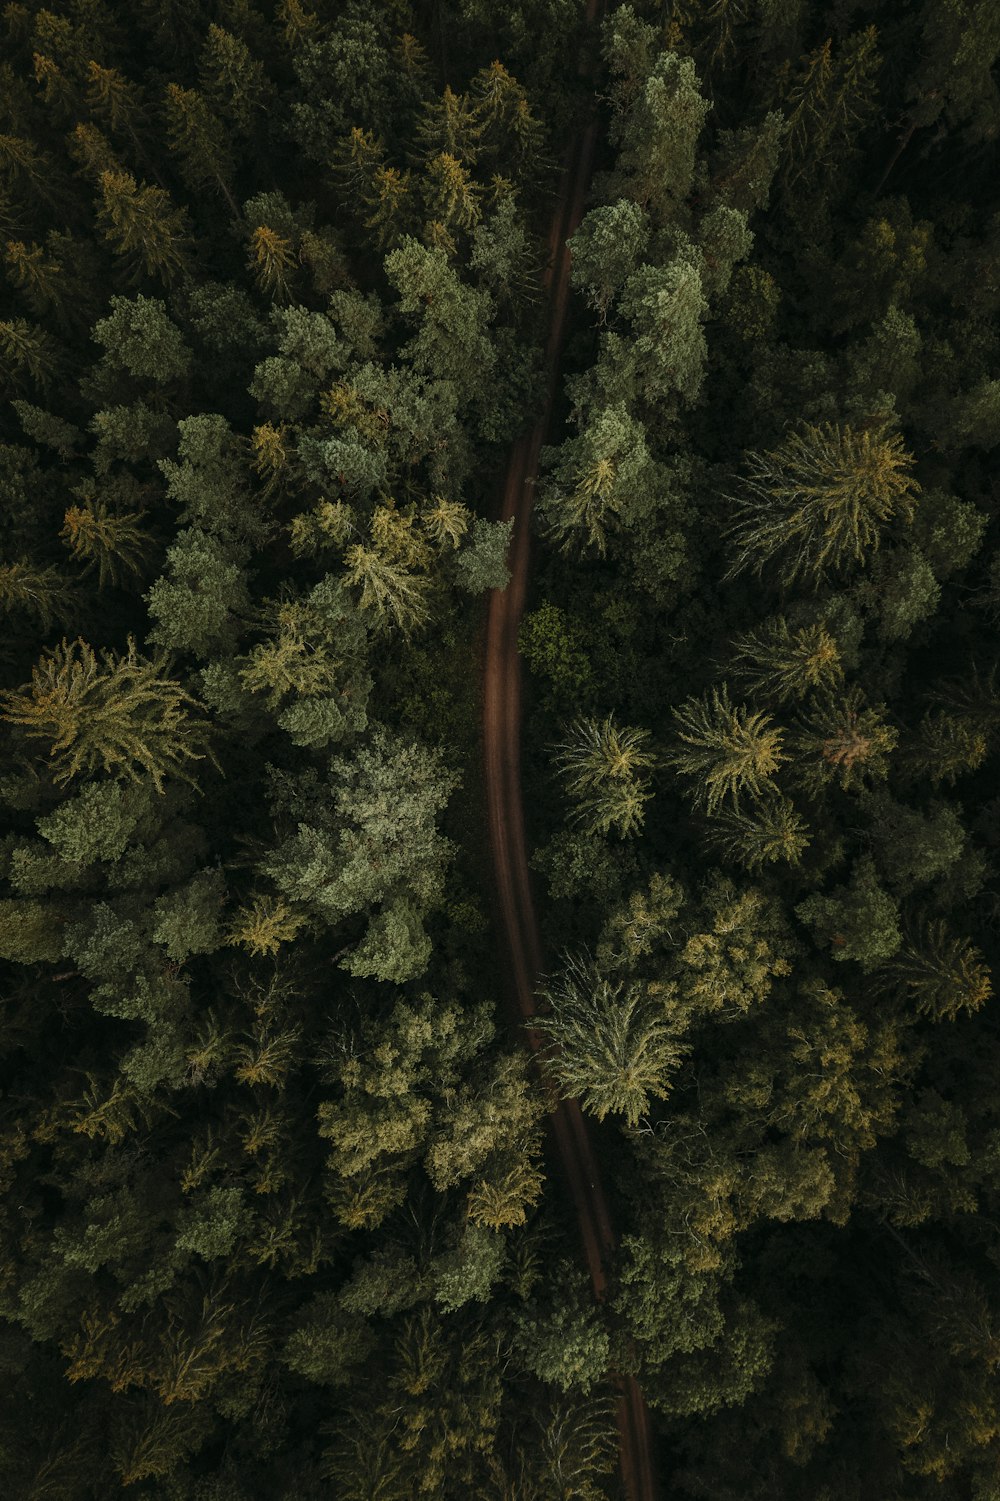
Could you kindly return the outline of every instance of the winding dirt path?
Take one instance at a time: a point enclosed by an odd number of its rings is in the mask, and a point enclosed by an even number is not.
[[[485,783],[491,848],[509,983],[520,1016],[527,1021],[535,1014],[535,986],[542,967],[542,947],[529,879],[520,770],[521,710],[521,669],[516,640],[525,602],[529,567],[530,523],[540,456],[558,386],[558,371],[568,307],[570,258],[566,243],[580,220],[594,158],[598,128],[596,122],[581,133],[571,150],[550,232],[547,284],[549,315],[546,352],[547,397],[536,425],[517,442],[509,459],[500,518],[515,518],[509,560],[512,576],[506,589],[490,595],[487,621],[484,692]],[[603,1301],[607,1290],[607,1265],[616,1245],[608,1205],[588,1126],[575,1099],[562,1102],[552,1117],[551,1128],[561,1168],[573,1200],[595,1298]],[[619,1424],[622,1481],[629,1501],[658,1501],[652,1438],[647,1407],[634,1376],[620,1378]],[[593,24],[604,10],[602,0],[591,0],[587,17]],[[540,1046],[540,1036],[530,1027],[526,1033],[534,1050]]]

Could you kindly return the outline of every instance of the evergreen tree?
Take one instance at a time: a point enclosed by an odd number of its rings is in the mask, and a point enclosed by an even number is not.
[[[99,177],[100,195],[98,221],[105,237],[124,261],[131,275],[137,279],[141,273],[170,285],[188,264],[190,233],[188,220],[184,210],[175,208],[164,188],[146,185],[140,186],[130,174],[122,171],[102,170]]]
[[[745,455],[749,472],[743,493],[731,498],[735,514],[729,530],[734,557],[730,577],[750,568],[759,573],[773,562],[786,585],[802,579],[818,583],[829,570],[840,570],[850,563],[863,563],[879,543],[883,528],[896,517],[911,520],[919,488],[909,472],[912,464],[899,436],[829,424],[805,426],[789,434],[776,450]]]
[[[757,630],[734,639],[727,660],[727,671],[739,681],[744,682],[751,693],[779,705],[804,697],[809,691],[833,688],[842,679],[843,669],[836,641],[823,623],[792,630],[785,617],[776,617]]]
[[[28,737],[45,740],[56,783],[64,783],[76,776],[100,770],[135,781],[147,775],[159,793],[168,774],[192,779],[188,763],[206,758],[209,726],[197,716],[198,702],[175,680],[164,675],[165,658],[141,659],[131,639],[124,655],[106,651],[99,656],[85,641],[64,641],[39,659],[27,688],[2,695],[2,715],[9,722],[23,727]]]
[[[115,513],[101,500],[89,498],[84,505],[69,507],[65,514],[63,528],[60,535],[74,558],[97,570],[99,588],[108,584],[120,585],[131,575],[140,575],[144,569],[150,547],[150,539],[141,526],[143,515],[137,512]]]
[[[615,725],[613,714],[602,722],[592,719],[577,720],[570,728],[568,737],[557,748],[556,760],[575,805],[574,818],[589,833],[608,833],[614,827],[622,836],[638,832],[644,820],[646,803],[650,796],[647,773],[654,763],[652,755],[642,747],[649,737],[648,731]]]
[[[992,995],[991,977],[982,955],[967,938],[952,936],[942,920],[925,921],[909,937],[885,971],[890,982],[918,1013],[934,1021],[954,1020],[963,1012],[976,1012]]]
[[[737,813],[746,794],[753,800],[774,791],[773,775],[787,756],[782,747],[782,733],[764,713],[731,703],[726,684],[701,698],[693,698],[673,711],[679,745],[666,751],[664,760],[693,781],[691,797],[712,813],[727,799]]]
[[[652,1098],[666,1099],[674,1072],[684,1056],[685,1046],[672,1034],[661,1000],[638,987],[613,984],[599,975],[591,962],[571,958],[557,977],[548,981],[543,993],[550,1010],[531,1023],[550,1043],[545,1064],[565,1096],[578,1097],[583,1108],[602,1120],[609,1114],[622,1114],[629,1126],[635,1126],[648,1110]]]

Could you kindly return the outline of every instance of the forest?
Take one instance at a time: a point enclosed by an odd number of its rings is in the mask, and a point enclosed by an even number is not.
[[[1000,7],[992,0],[204,0],[9,0],[0,23],[0,1496],[20,1501],[1000,1501],[1000,911]],[[520,691],[505,816],[522,820],[540,950],[529,1025],[512,1004],[513,957],[497,894],[503,862],[488,826],[487,617],[523,587],[505,650]],[[598,1280],[583,1251],[579,1195],[590,1193],[611,1227]],[[506,516],[504,481],[532,431],[542,450]],[[596,1164],[590,1185],[573,1186],[566,1121]]]

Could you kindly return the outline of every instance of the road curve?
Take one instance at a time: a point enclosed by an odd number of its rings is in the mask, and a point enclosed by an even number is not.
[[[521,1019],[530,1020],[535,1013],[535,988],[542,965],[542,948],[529,877],[520,771],[521,711],[521,671],[517,640],[527,589],[534,485],[558,384],[558,371],[568,307],[570,258],[566,242],[580,221],[598,139],[596,122],[581,132],[570,151],[549,237],[546,283],[549,317],[545,356],[547,391],[544,408],[533,428],[519,439],[511,453],[502,497],[501,518],[515,520],[509,556],[511,578],[506,590],[491,592],[487,616],[484,686],[484,769],[489,831],[502,935],[511,993]],[[607,1292],[607,1266],[616,1244],[599,1166],[588,1127],[576,1100],[566,1100],[553,1112],[551,1127],[559,1162],[573,1201],[595,1298],[602,1301]],[[629,1501],[658,1501],[652,1436],[647,1407],[634,1376],[620,1378],[619,1426],[622,1481]],[[603,11],[601,0],[591,0],[587,18],[593,23]],[[526,1033],[533,1049],[540,1047],[540,1035],[529,1027]]]

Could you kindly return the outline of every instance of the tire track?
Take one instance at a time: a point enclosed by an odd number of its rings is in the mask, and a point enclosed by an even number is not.
[[[506,590],[491,593],[487,617],[484,686],[484,768],[489,832],[503,945],[509,969],[510,986],[519,1016],[527,1022],[535,1015],[535,987],[542,968],[542,946],[530,885],[520,772],[521,710],[521,669],[516,640],[526,598],[530,551],[530,526],[539,461],[554,404],[570,294],[570,256],[566,243],[580,221],[596,150],[598,126],[595,121],[581,132],[571,148],[549,236],[546,281],[549,317],[545,354],[546,401],[535,426],[514,445],[507,468],[500,516],[514,521],[509,557],[511,578]],[[576,1100],[561,1101],[550,1122],[560,1166],[574,1205],[595,1299],[603,1301],[607,1292],[607,1269],[617,1243],[590,1131]],[[622,1482],[629,1501],[658,1501],[653,1442],[647,1406],[634,1376],[619,1377],[618,1417]],[[594,25],[605,10],[600,0],[589,0],[588,21]],[[536,1052],[542,1040],[530,1026],[526,1036]]]

